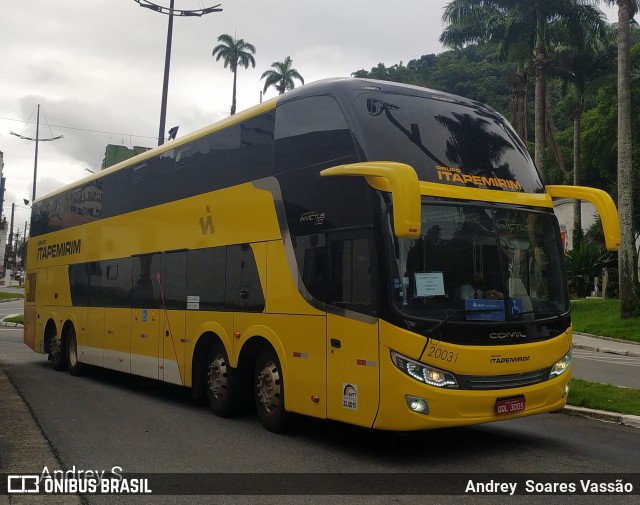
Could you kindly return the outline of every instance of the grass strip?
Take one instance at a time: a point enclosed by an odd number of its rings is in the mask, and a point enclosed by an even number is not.
[[[640,342],[640,317],[636,317],[624,320],[620,319],[619,312],[620,308],[618,299],[598,300],[600,299],[581,299],[572,301],[571,305],[572,313],[572,322],[574,331],[631,341]]]
[[[640,389],[625,388],[606,384],[601,384],[574,378],[572,379],[568,399],[569,405],[625,414],[640,415]]]
[[[16,323],[24,325],[24,316],[22,315],[16,315],[18,316],[7,317],[2,320],[3,322],[8,323]]]

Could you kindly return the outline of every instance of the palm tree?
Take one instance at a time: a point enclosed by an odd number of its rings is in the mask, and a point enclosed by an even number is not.
[[[546,116],[546,72],[550,61],[549,44],[549,26],[550,22],[566,24],[570,29],[567,33],[571,36],[573,44],[580,45],[585,33],[604,30],[604,22],[599,11],[587,5],[590,0],[453,0],[444,8],[443,21],[448,25],[440,39],[447,45],[480,42],[496,42],[500,44],[502,56],[506,57],[514,48],[519,47],[518,53],[522,55],[522,47],[527,48],[528,53],[533,55],[531,62],[535,76],[535,162],[544,178],[544,150],[547,136],[548,122]],[[451,33],[446,33],[451,28]]]
[[[588,89],[597,83],[614,77],[615,59],[614,30],[608,27],[606,36],[604,40],[590,33],[582,48],[571,46],[557,47],[555,51],[555,59],[551,74],[558,76],[562,82],[562,93],[564,97],[564,109],[567,115],[573,119],[573,185],[581,185],[581,120],[584,109],[584,104]],[[581,203],[577,199],[574,208],[574,226],[573,247],[578,248],[582,239]],[[568,88],[572,87],[572,92],[567,94]]]
[[[225,68],[229,67],[233,74],[233,81],[232,102],[230,114],[234,115],[236,111],[237,68],[241,66],[247,69],[250,63],[255,68],[255,60],[253,56],[256,52],[256,48],[251,44],[246,42],[242,39],[238,39],[228,34],[222,34],[217,39],[220,44],[213,48],[212,55],[216,57],[216,61],[223,59]]]
[[[300,73],[294,68],[292,68],[292,59],[287,55],[283,62],[274,62],[271,66],[273,70],[267,70],[262,74],[261,79],[266,79],[263,91],[266,93],[267,89],[272,86],[281,94],[288,90],[294,89],[295,86],[294,79],[298,80],[304,85],[304,80]]]
[[[617,85],[618,103],[618,164],[617,168],[618,182],[618,211],[620,220],[621,236],[621,243],[618,256],[619,276],[620,316],[623,320],[630,317],[637,313],[636,296],[638,288],[637,259],[635,253],[633,227],[633,178],[631,124],[631,82],[630,59],[630,23],[640,7],[638,0],[604,0],[607,5],[618,4],[618,81]]]

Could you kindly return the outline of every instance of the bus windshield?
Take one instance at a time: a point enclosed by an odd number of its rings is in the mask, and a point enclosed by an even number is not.
[[[355,116],[358,120],[354,127],[359,142],[368,160],[392,160],[408,164],[415,169],[420,180],[445,184],[466,186],[492,190],[537,193],[544,192],[541,180],[526,148],[504,118],[491,109],[478,103],[447,99],[438,95],[420,96],[387,93],[383,94],[371,94],[363,93],[355,99]]]
[[[452,205],[422,203],[422,233],[416,240],[393,237],[392,272],[392,302],[406,318],[441,320],[452,315],[452,311],[459,311],[454,320],[481,321],[528,321],[561,315],[569,310],[560,237],[553,214],[542,212],[482,205],[460,204]]]

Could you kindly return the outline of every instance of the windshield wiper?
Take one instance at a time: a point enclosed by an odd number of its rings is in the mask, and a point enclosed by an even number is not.
[[[532,314],[536,316],[550,316],[561,317],[563,314],[559,309],[555,308],[546,308],[546,309],[526,311],[515,314],[508,314],[509,318],[508,317],[507,321],[517,321],[520,316]]]
[[[461,314],[465,314],[481,312],[502,312],[505,310],[502,308],[483,308],[482,310],[466,309],[455,309],[452,313],[448,314],[445,318],[441,320],[430,329],[425,332],[426,341],[424,346],[418,359],[421,360],[424,353],[428,345],[429,341],[432,336],[437,330],[441,328],[447,323],[456,315]]]

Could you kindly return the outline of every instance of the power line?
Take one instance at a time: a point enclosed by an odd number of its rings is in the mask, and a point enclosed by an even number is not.
[[[156,136],[140,135],[129,133],[121,133],[98,130],[93,129],[76,127],[59,125],[49,125],[52,127],[71,130],[87,132],[113,135],[122,136],[128,136],[132,137],[143,138],[156,139]],[[14,118],[0,117],[0,120],[20,122],[24,122],[23,120],[15,119]],[[24,124],[37,124],[33,121],[28,121]]]

